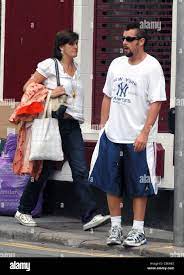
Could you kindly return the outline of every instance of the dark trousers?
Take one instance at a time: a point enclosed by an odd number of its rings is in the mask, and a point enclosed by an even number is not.
[[[59,121],[60,135],[61,133],[63,151],[69,163],[72,172],[72,176],[74,184],[74,188],[79,200],[81,211],[81,219],[83,223],[85,223],[92,219],[97,214],[96,203],[93,198],[93,193],[91,187],[88,183],[88,170],[86,165],[84,147],[84,142],[82,136],[80,127],[78,121],[70,119],[64,119],[61,121]],[[37,203],[39,195],[44,183],[52,171],[49,161],[44,161],[43,169],[38,181],[31,182],[31,177],[25,188],[21,197],[19,206],[18,210],[22,213],[27,214],[31,214],[32,209],[33,210]]]

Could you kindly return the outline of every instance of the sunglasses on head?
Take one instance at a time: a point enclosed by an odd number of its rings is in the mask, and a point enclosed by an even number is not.
[[[126,40],[128,42],[134,42],[132,41],[137,40],[141,39],[141,37],[135,36],[122,36],[122,41]]]

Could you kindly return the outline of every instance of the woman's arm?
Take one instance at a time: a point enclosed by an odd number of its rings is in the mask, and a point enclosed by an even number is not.
[[[31,77],[25,84],[23,87],[23,92],[25,92],[28,85],[32,83],[33,82],[40,84],[43,83],[43,82],[46,78],[42,75],[36,71],[35,72]],[[52,90],[51,97],[53,98],[58,97],[62,95],[66,94],[65,91],[64,87],[63,86],[59,86]]]
[[[32,83],[32,82],[39,83],[39,84],[43,82],[46,78],[42,75],[36,71],[35,72],[25,84],[23,87],[23,92],[25,92],[28,85]]]

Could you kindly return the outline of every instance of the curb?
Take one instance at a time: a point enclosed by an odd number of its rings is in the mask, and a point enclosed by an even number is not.
[[[0,237],[3,238],[17,240],[21,240],[29,242],[46,242],[56,244],[60,244],[64,246],[71,247],[90,249],[94,250],[109,251],[115,251],[113,252],[123,254],[125,252],[133,256],[137,255],[143,257],[168,257],[174,251],[176,251],[176,249],[172,244],[168,243],[160,243],[148,242],[148,244],[140,247],[128,248],[123,248],[120,246],[107,246],[104,239],[104,242],[99,239],[90,238],[83,235],[77,235],[73,233],[63,232],[51,232],[50,230],[46,229],[35,228],[31,227],[31,228],[24,227],[20,229],[15,227],[13,231],[6,226],[0,225]]]

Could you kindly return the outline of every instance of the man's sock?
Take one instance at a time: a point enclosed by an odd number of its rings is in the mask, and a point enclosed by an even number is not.
[[[133,229],[136,229],[142,233],[144,233],[144,221],[140,221],[134,220],[133,223]]]
[[[114,216],[112,217],[111,218],[111,227],[116,226],[122,227],[121,226],[121,216]]]

